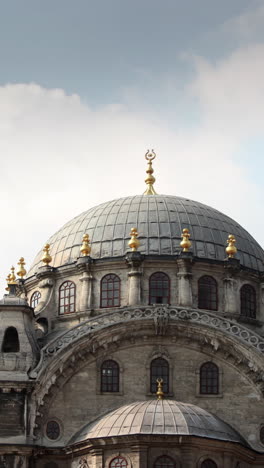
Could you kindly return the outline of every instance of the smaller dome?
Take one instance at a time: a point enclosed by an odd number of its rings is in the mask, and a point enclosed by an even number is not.
[[[123,406],[111,412],[92,423],[87,425],[71,439],[71,443],[81,442],[90,439],[111,437],[142,434],[147,435],[159,435],[196,436],[219,440],[234,442],[247,445],[243,438],[231,427],[220,419],[200,407],[191,404],[187,404],[168,399],[160,400],[157,399],[143,402],[135,402],[131,404]]]

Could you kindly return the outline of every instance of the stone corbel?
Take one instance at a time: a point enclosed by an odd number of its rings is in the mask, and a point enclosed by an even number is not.
[[[141,280],[142,272],[141,265],[143,260],[143,256],[138,252],[128,252],[126,258],[127,265],[130,267],[130,271],[128,273],[129,284],[128,287],[128,305],[133,306],[137,306],[141,304]]]
[[[232,276],[228,276],[223,279],[224,285],[224,309],[225,315],[227,315],[233,317],[238,317],[239,315],[239,311],[238,306],[239,302],[237,299],[237,294],[238,285],[236,280]]]
[[[41,294],[41,297],[39,302],[35,309],[35,313],[39,313],[43,311],[43,309],[47,307],[51,299],[53,291],[54,281],[52,278],[43,278],[45,279],[41,280],[38,286],[40,290]]]
[[[178,273],[177,273],[179,288],[178,287],[179,293],[178,298],[179,302],[179,306],[188,307],[193,307],[192,282],[192,252],[185,252],[187,253],[182,252],[177,262],[178,268]]]
[[[82,284],[79,307],[81,312],[86,312],[91,310],[93,306],[93,277],[92,273],[91,268],[93,261],[90,256],[79,257],[77,264],[78,269],[82,272],[82,277],[79,279]]]

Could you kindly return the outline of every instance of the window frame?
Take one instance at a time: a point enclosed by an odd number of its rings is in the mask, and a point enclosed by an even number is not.
[[[240,316],[244,319],[249,319],[256,320],[257,314],[257,299],[256,290],[250,283],[246,283],[241,286],[240,291]],[[242,297],[244,294],[245,289],[252,292],[251,293],[250,292],[251,296],[248,300],[248,297]],[[246,313],[242,312],[243,308],[247,309],[246,310]],[[252,313],[251,306],[253,304],[253,311]]]
[[[213,276],[205,274],[201,276],[198,280],[198,291],[197,298],[198,296],[197,303],[198,309],[202,310],[217,311],[219,303],[218,298],[218,284],[216,280]],[[204,297],[201,297],[202,295],[201,287],[204,286],[204,287],[209,286],[209,283],[203,285],[201,284],[202,282],[205,278],[210,280],[211,282],[211,287],[215,287],[215,291],[209,291],[209,297],[206,297],[206,301],[205,299],[206,293],[205,295],[203,290]],[[204,307],[205,303],[206,302],[208,303],[205,305],[209,305],[209,307]],[[215,299],[211,299],[213,295],[215,295]],[[211,305],[212,303],[216,305]],[[208,290],[207,293],[208,295]]]
[[[39,303],[41,298],[41,294],[39,290],[35,291],[31,296],[30,301],[30,306],[34,309],[36,308]],[[36,302],[36,303],[34,306],[33,303],[34,303]],[[37,296],[37,299],[34,298]]]
[[[220,381],[219,374],[220,374],[218,365],[211,361],[207,361],[203,363],[202,363],[199,369],[199,394],[202,396],[219,396],[220,392]],[[205,366],[209,366],[216,371],[216,377],[215,376],[211,377],[210,375],[202,376],[202,372],[205,367]],[[202,387],[205,385],[207,389],[214,386],[210,381],[214,380],[216,379],[216,386],[215,384],[216,391],[202,391]],[[205,384],[203,384],[203,379],[205,379]],[[210,373],[210,368],[209,371]]]
[[[128,462],[125,457],[124,457],[120,455],[118,455],[111,459],[108,466],[110,467],[108,468],[127,468],[128,466]],[[119,460],[117,459],[123,459],[121,460],[125,462],[125,465],[121,466],[123,465],[118,466],[116,465],[112,465],[112,464],[115,460]]]
[[[164,361],[167,365],[162,367],[166,367],[167,371],[167,382],[165,382],[165,386],[167,386],[167,388],[165,387],[164,389],[164,382],[163,383],[163,390],[165,395],[169,395],[170,393],[170,364],[168,360],[164,357],[162,356],[158,356],[156,357],[155,357],[151,360],[149,368],[150,368],[150,372],[149,377],[150,377],[149,382],[149,393],[152,395],[156,394],[157,390],[157,385],[156,381],[158,378],[162,378],[164,380],[164,375],[157,375],[153,377],[152,367],[154,362],[157,361]],[[155,391],[154,388],[154,384],[155,386]],[[155,378],[155,383],[154,381]]]
[[[160,456],[155,459],[153,464],[153,468],[159,468],[159,466],[157,464],[159,460],[163,458],[166,458],[174,465],[168,468],[176,468],[176,461],[171,457],[166,454]],[[167,468],[166,466],[165,468]]]
[[[100,308],[111,308],[120,307],[121,303],[121,280],[119,276],[114,273],[108,273],[101,278],[100,285]],[[114,286],[111,288],[109,288],[110,280],[106,282],[107,288],[103,290],[103,284],[107,277],[112,277],[116,278],[117,279],[113,281],[113,286],[115,282],[118,286],[115,290]],[[118,303],[114,304],[115,298],[113,293],[113,297],[109,297],[108,294],[110,291],[114,291],[112,292],[118,291]],[[104,292],[106,292],[106,297],[104,298],[102,297]],[[108,303],[103,305],[103,301],[105,301]],[[113,303],[109,305],[109,301],[113,301]]]
[[[66,280],[60,285],[59,290],[59,297],[58,308],[59,316],[66,316],[70,314],[72,314],[76,312],[76,285],[73,281],[69,280]],[[62,297],[62,291],[66,291],[65,290],[70,292],[71,288],[73,291],[73,295],[69,294],[66,296]],[[73,301],[71,301],[67,304],[62,304],[62,300],[63,301],[73,298]],[[73,303],[73,310],[65,311],[66,306],[70,308],[70,307]],[[72,285],[69,287],[65,287],[66,283]],[[63,306],[63,312],[60,311]]]
[[[119,364],[116,360],[109,358],[111,359],[108,358],[101,363],[100,368],[100,393],[103,394],[120,394],[120,368]],[[103,368],[104,364],[110,362],[115,364],[115,369],[117,369],[117,374],[116,376],[112,375],[111,377],[112,379],[110,383],[108,382],[103,382]],[[116,390],[108,388],[110,387],[114,388],[114,385],[118,385]],[[117,382],[113,382],[113,377],[117,377]],[[106,385],[106,387],[103,386]]]
[[[211,458],[206,458],[202,460],[200,466],[200,468],[207,468],[204,464],[208,462],[213,463],[214,465],[213,467],[212,464],[210,468],[218,468],[218,466],[216,462]]]
[[[162,305],[168,305],[170,304],[171,294],[171,282],[170,278],[168,274],[162,271],[159,271],[152,273],[150,277],[149,278],[149,305],[157,304]],[[159,296],[155,295],[156,299],[158,297],[167,297],[167,302],[156,302],[158,301],[153,302],[152,299],[154,296],[154,294],[152,294],[152,289],[154,290],[158,290],[157,286],[155,287],[151,285],[151,281],[156,281],[154,282],[160,281],[164,282],[165,279],[167,282],[167,292],[168,292],[167,296],[161,295],[163,296]],[[159,279],[155,280],[153,277],[156,275],[163,275],[163,279]],[[162,284],[161,291],[165,290],[165,288]]]

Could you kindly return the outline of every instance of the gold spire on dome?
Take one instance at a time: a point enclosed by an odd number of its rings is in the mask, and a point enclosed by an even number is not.
[[[25,263],[24,259],[25,258],[21,257],[18,263],[19,267],[17,271],[17,274],[22,280],[23,278],[26,274],[27,273],[24,267]]]
[[[49,251],[50,247],[50,244],[46,244],[43,249],[44,254],[43,255],[41,259],[42,262],[47,266],[49,266],[49,264],[52,260],[52,258]]]
[[[226,248],[226,253],[227,253],[229,258],[234,258],[236,253],[237,253],[237,249],[235,245],[236,241],[235,236],[231,234],[228,237],[227,242],[228,246]]]
[[[11,268],[11,274],[9,274],[7,278],[9,278],[9,284],[16,284],[16,282],[15,269],[13,265]]]
[[[148,162],[148,167],[146,171],[147,175],[145,182],[147,184],[147,188],[145,192],[144,191],[144,195],[155,195],[156,193],[153,186],[155,182],[155,178],[153,175],[154,170],[153,170],[152,166],[152,162],[155,158],[156,157],[156,153],[152,149],[150,153],[149,149],[145,155],[145,157]]]
[[[89,235],[84,233],[82,241],[82,245],[80,251],[83,257],[84,256],[89,256],[90,252],[91,252],[91,248],[90,244]]]
[[[183,252],[188,252],[191,246],[192,245],[190,239],[189,241],[190,235],[189,231],[186,227],[182,232],[182,236],[181,236],[183,240],[181,241],[180,245],[183,250]]]
[[[163,379],[161,378],[159,378],[156,380],[157,384],[157,391],[156,393],[158,400],[162,400],[164,398],[163,385]]]
[[[140,244],[140,241],[136,238],[138,237],[138,233],[136,228],[131,228],[131,230],[130,234],[131,238],[129,242],[128,241],[128,246],[130,247],[132,251],[137,251],[138,248]]]

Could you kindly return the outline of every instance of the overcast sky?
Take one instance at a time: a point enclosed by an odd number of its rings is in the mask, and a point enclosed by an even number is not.
[[[263,215],[264,195],[263,185],[264,163],[264,0],[133,0],[23,0],[9,0],[1,4],[0,27],[0,114],[1,195],[0,204],[2,225],[0,285],[2,290],[10,267],[23,255],[29,265],[46,240],[67,221],[81,212],[97,204],[111,199],[143,192],[146,165],[144,155],[148,148],[156,149],[155,171],[157,192],[188,197],[210,205],[234,218],[248,230],[263,247],[264,243]]]

